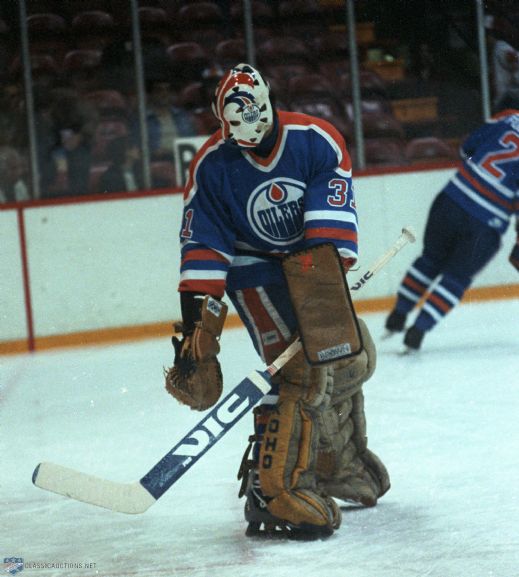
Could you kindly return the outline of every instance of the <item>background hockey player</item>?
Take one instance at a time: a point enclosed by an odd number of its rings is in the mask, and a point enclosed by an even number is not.
[[[183,324],[176,327],[183,337],[173,339],[176,351],[174,365],[166,374],[166,389],[179,400],[197,410],[205,410],[216,403],[222,391],[221,371],[216,357],[227,306],[220,301],[226,291],[248,330],[255,347],[265,362],[270,364],[295,339],[299,324],[295,317],[304,313],[289,290],[283,256],[308,250],[301,260],[317,258],[311,251],[332,242],[344,287],[344,273],[357,260],[357,220],[352,188],[351,163],[342,135],[329,123],[306,115],[276,110],[267,83],[256,69],[241,63],[224,75],[216,90],[213,109],[222,126],[201,148],[191,165],[184,197],[184,218],[181,233],[181,271],[180,290]],[[375,369],[375,349],[365,324],[358,320],[351,306],[349,328],[360,345],[357,355],[312,367],[301,350],[273,379],[273,391],[255,411],[251,459],[247,450],[239,474],[246,499],[245,511],[249,534],[280,531],[293,536],[329,536],[341,523],[341,513],[333,497],[372,507],[389,488],[389,477],[383,464],[367,447],[362,385]],[[323,321],[333,319],[333,304],[325,288],[311,295],[323,310]],[[294,279],[295,293],[307,289]]]
[[[386,329],[391,333],[405,330],[407,316],[424,296],[423,304],[414,322],[405,332],[404,343],[411,350],[419,350],[425,333],[433,328],[461,299],[474,278],[497,253],[501,244],[501,238],[514,218],[519,216],[519,110],[505,110],[470,134],[461,147],[463,165],[435,199],[430,210],[424,236],[423,253],[409,268],[399,287],[395,306],[386,320]],[[519,239],[511,251],[510,263],[519,271]]]

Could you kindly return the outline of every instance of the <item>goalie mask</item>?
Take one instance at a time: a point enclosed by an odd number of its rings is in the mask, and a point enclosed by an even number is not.
[[[274,113],[269,96],[269,85],[262,77],[258,71],[248,64],[238,64],[227,73],[220,81],[215,92],[215,100],[212,105],[214,113],[220,122],[224,140],[243,148],[252,148],[257,146],[273,124]]]

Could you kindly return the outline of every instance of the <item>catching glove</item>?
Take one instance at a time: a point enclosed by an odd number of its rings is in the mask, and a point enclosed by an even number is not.
[[[194,321],[194,328],[181,323],[175,324],[175,331],[182,334],[182,339],[172,336],[172,343],[175,350],[174,366],[165,370],[165,386],[167,391],[180,402],[189,406],[194,410],[203,411],[214,405],[220,397],[223,389],[223,379],[221,369],[217,358],[220,348],[218,341],[222,331],[227,312],[227,305],[209,296],[205,296],[203,300],[196,315],[200,319]]]

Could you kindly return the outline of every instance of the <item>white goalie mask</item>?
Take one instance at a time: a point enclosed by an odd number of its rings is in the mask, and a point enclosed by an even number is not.
[[[247,148],[256,147],[273,124],[274,113],[269,96],[269,85],[262,77],[258,71],[248,64],[242,63],[231,69],[220,81],[215,92],[215,100],[212,105],[214,113],[220,122],[224,139],[240,147]]]

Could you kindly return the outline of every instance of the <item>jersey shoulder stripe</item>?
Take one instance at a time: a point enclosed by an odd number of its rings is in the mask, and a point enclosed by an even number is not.
[[[491,121],[499,121],[503,119],[505,117],[515,115],[519,115],[519,110],[515,109],[505,109],[495,114],[491,117]]]
[[[196,192],[196,174],[198,167],[204,158],[224,144],[221,128],[211,135],[208,139],[199,149],[192,160],[189,168],[188,177],[184,190],[184,202],[187,206]]]
[[[321,136],[334,150],[338,158],[338,166],[339,170],[344,172],[345,177],[351,176],[351,159],[347,150],[344,138],[336,128],[329,122],[320,118],[301,113],[281,111],[280,114],[280,119],[282,123],[289,130],[313,130]]]

